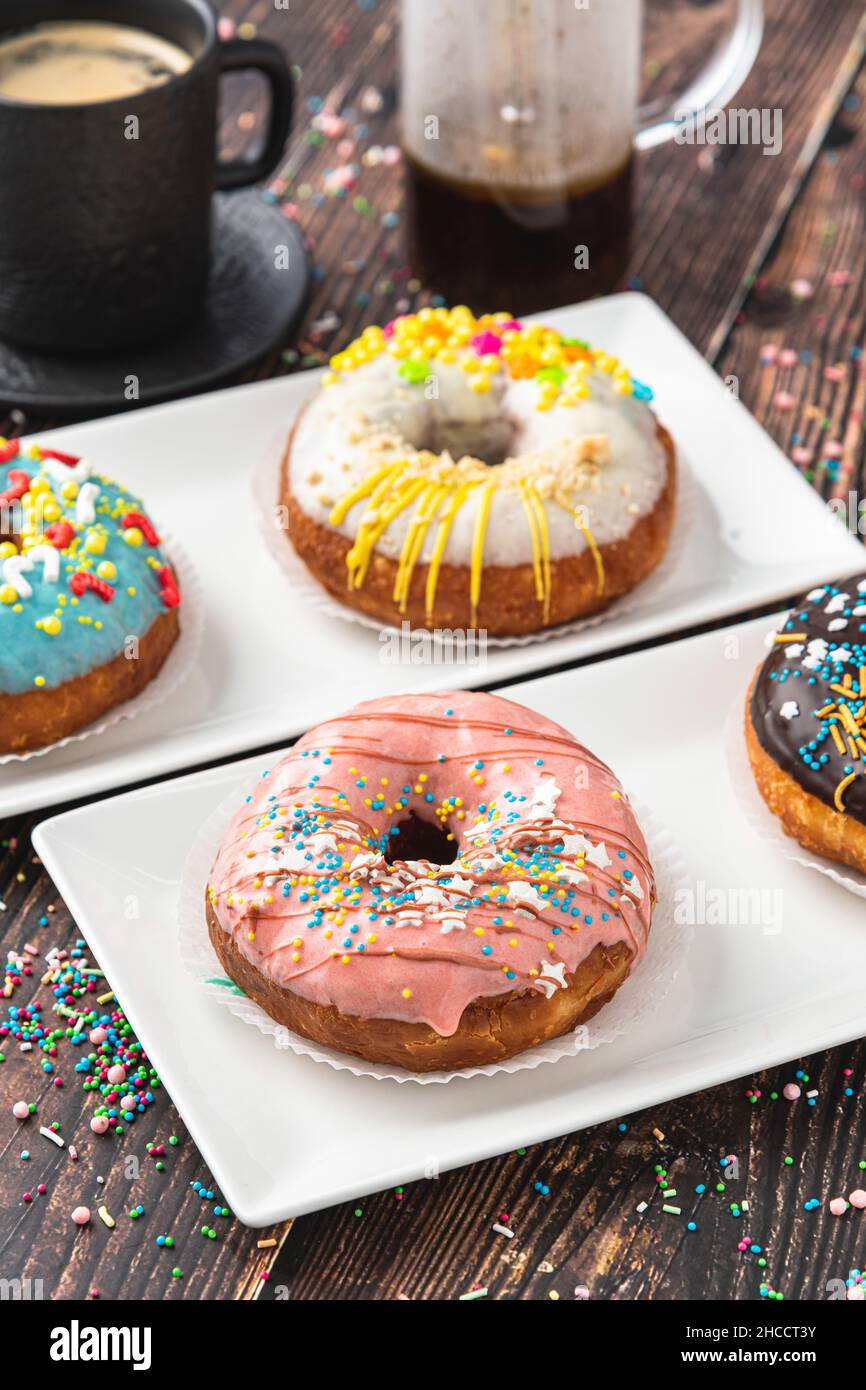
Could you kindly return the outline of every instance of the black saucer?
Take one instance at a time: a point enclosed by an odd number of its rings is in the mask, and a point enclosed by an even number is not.
[[[117,351],[110,359],[55,357],[22,349],[0,341],[0,401],[26,409],[71,412],[110,412],[200,391],[261,358],[269,350],[285,342],[303,307],[308,285],[308,266],[300,230],[256,192],[217,194],[214,199],[213,258],[206,299],[200,319],[180,336],[145,348]],[[280,247],[288,247],[288,269],[277,266]],[[128,379],[137,378],[138,396],[128,400]]]

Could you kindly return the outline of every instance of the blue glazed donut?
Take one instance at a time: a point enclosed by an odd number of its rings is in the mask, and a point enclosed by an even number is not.
[[[0,440],[0,753],[21,752],[47,745],[86,725],[140,691],[160,669],[179,632],[180,592],[153,526],[140,503],[117,484],[94,472],[88,460],[47,448]]]

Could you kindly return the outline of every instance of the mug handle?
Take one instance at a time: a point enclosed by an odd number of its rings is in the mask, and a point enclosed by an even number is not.
[[[258,182],[269,175],[282,156],[291,125],[294,101],[294,85],[291,73],[282,51],[274,44],[261,40],[230,39],[219,44],[219,60],[222,73],[250,68],[261,72],[267,80],[270,96],[270,113],[265,143],[260,155],[256,159],[217,160],[215,182],[218,189],[237,188]]]
[[[680,125],[683,114],[692,114],[725,106],[737,92],[754,64],[762,40],[764,21],[762,0],[738,0],[737,14],[731,33],[722,48],[714,54],[692,83],[675,97],[641,107],[638,113],[639,125],[634,144],[639,151],[660,145],[673,137]]]

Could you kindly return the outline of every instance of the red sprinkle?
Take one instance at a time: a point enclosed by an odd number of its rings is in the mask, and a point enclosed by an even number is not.
[[[0,504],[11,502],[19,500],[29,491],[31,480],[28,474],[21,469],[10,470],[8,477],[8,485],[5,491],[0,494]],[[0,462],[4,461],[0,456]]]
[[[46,528],[44,533],[47,540],[57,549],[62,551],[67,548],[76,534],[73,526],[67,521],[54,522]]]
[[[79,570],[72,575],[69,582],[69,586],[74,595],[81,597],[86,591],[91,590],[106,603],[113,601],[115,593],[114,587],[101,580],[90,572]]]
[[[181,599],[179,588],[171,570],[168,566],[163,566],[158,572],[162,600],[166,607],[170,609],[179,606]]]
[[[80,460],[80,456],[78,456],[51,449],[44,449],[40,451],[42,459],[48,458],[56,460],[69,467],[74,467]]]
[[[16,457],[20,451],[20,443],[17,439],[13,439],[0,448],[0,463],[5,463]]]
[[[122,517],[121,522],[122,529],[129,529],[135,527],[139,529],[148,545],[156,547],[159,538],[151,523],[143,513],[137,512],[129,512]]]

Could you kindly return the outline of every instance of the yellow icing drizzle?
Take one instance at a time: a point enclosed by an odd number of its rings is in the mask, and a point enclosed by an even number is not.
[[[477,618],[477,609],[480,598],[482,577],[484,544],[491,505],[496,482],[490,482],[484,488],[475,525],[472,544],[470,574],[470,596],[472,625],[475,626]]]
[[[565,494],[557,493],[554,498],[563,508],[571,514],[586,540],[595,564],[597,577],[597,592],[599,596],[604,592],[605,582],[604,566],[600,551],[595,539],[579,508],[575,508]]]
[[[437,508],[447,493],[447,488],[431,483],[422,494],[416,513],[407,531],[399,563],[393,594],[394,602],[398,604],[401,612],[405,612],[413,573],[430,525],[435,517]]]
[[[441,563],[455,516],[476,484],[462,484],[455,489],[451,505],[440,520],[428,570],[425,595],[425,608],[427,621],[432,624],[436,590]]]

